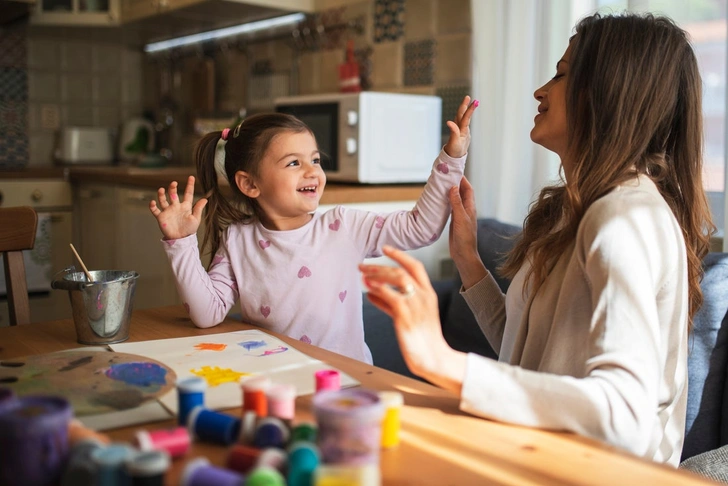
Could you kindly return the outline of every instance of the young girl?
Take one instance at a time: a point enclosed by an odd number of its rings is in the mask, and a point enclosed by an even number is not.
[[[211,327],[222,321],[239,298],[243,321],[266,328],[368,363],[373,360],[364,340],[360,278],[357,265],[365,258],[381,256],[383,245],[392,245],[405,250],[423,247],[437,241],[449,217],[448,191],[460,183],[470,140],[469,121],[478,103],[465,96],[454,121],[448,121],[451,136],[434,163],[431,174],[421,196],[412,210],[381,214],[338,206],[324,213],[316,213],[326,182],[314,133],[304,123],[291,115],[276,113],[252,115],[234,129],[210,133],[202,138],[196,149],[197,170],[206,196],[193,205],[194,177],[189,177],[183,198],[179,200],[176,181],[170,184],[168,194],[163,187],[158,190],[158,201],[150,202],[150,210],[157,220],[163,235],[163,246],[170,260],[181,297],[194,323],[199,327]],[[201,262],[196,234],[205,208],[205,233],[202,250],[209,246],[213,258],[206,272]]]
[[[691,318],[701,304],[701,262],[709,247],[709,236],[714,228],[702,184],[701,78],[687,35],[668,18],[645,15],[592,16],[582,20],[556,68],[556,76],[534,93],[539,106],[530,139],[561,156],[564,183],[545,188],[533,205],[502,271],[512,280],[505,296],[480,260],[477,248],[477,226],[473,192],[466,179],[450,194],[453,209],[451,253],[462,278],[462,292],[500,361],[452,350],[443,337],[434,294],[420,263],[395,249],[383,249],[404,268],[361,265],[372,302],[393,317],[403,355],[413,372],[460,395],[460,409],[483,417],[538,428],[569,431],[598,439],[651,460],[678,466],[681,456],[686,419],[688,335]],[[415,289],[408,298],[392,290],[392,286]]]

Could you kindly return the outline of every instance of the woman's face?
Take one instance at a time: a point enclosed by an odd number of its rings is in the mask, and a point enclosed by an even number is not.
[[[567,141],[566,90],[571,50],[571,44],[557,64],[555,76],[544,85],[535,91],[534,96],[539,103],[538,112],[534,120],[534,126],[530,134],[532,141],[558,154],[564,164],[568,145]]]

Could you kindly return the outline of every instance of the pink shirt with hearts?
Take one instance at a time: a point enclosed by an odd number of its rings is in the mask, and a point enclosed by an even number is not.
[[[412,210],[381,214],[339,206],[322,213],[317,212],[309,223],[295,230],[279,231],[266,229],[258,222],[247,224],[233,224],[229,228],[208,272],[199,259],[197,235],[162,242],[175,274],[179,293],[194,323],[199,327],[211,327],[221,322],[239,298],[244,322],[266,328],[368,363],[373,360],[364,339],[361,278],[358,266],[365,258],[381,256],[383,245],[390,245],[403,250],[410,250],[430,245],[440,237],[450,215],[448,189],[459,184],[462,177],[466,158],[451,158],[442,150],[434,164],[432,172],[422,193]]]

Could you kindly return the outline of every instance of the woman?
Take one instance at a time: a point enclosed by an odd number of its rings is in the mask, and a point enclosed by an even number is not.
[[[371,302],[392,316],[405,360],[413,372],[460,395],[462,410],[484,417],[543,429],[566,430],[598,439],[643,457],[678,466],[683,442],[687,392],[687,338],[691,320],[701,303],[701,259],[708,252],[709,236],[714,230],[702,184],[701,82],[694,53],[684,33],[668,18],[629,14],[608,16],[593,15],[579,22],[553,79],[534,93],[539,107],[530,138],[560,156],[563,178],[561,184],[545,188],[531,208],[522,231],[501,272],[513,281],[504,296],[477,256],[476,217],[472,190],[466,179],[452,191],[451,254],[463,280],[462,292],[500,361],[452,350],[443,338],[435,295],[422,265],[403,253],[388,248],[384,253],[401,264],[401,268],[361,265]]]

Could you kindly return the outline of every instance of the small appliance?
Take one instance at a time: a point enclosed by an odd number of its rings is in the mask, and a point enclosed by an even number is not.
[[[60,162],[66,164],[111,164],[113,160],[112,137],[110,130],[107,128],[95,127],[67,127],[60,130],[58,137],[58,142],[55,152],[55,159]]]
[[[322,154],[322,165],[329,181],[381,184],[386,183],[414,183],[425,182],[431,173],[431,167],[442,145],[442,99],[436,96],[366,91],[355,93],[338,93],[277,98],[275,102],[276,111],[293,114],[307,124],[313,131]]]

